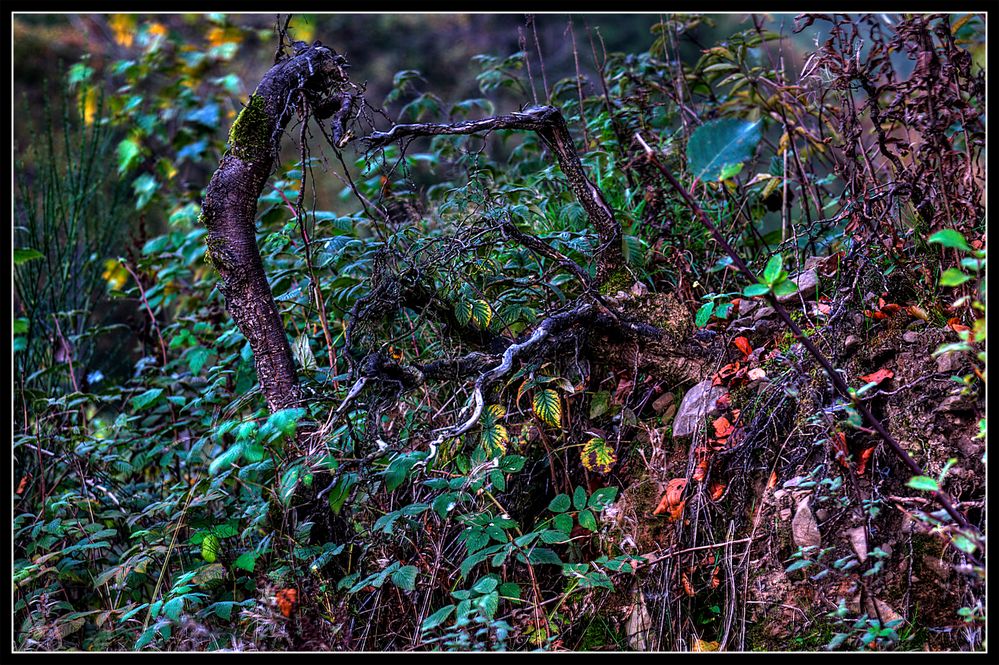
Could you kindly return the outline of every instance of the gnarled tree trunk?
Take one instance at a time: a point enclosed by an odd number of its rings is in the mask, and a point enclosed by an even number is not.
[[[251,345],[259,381],[269,409],[275,411],[296,405],[300,398],[299,386],[289,343],[264,271],[256,240],[255,218],[258,198],[272,170],[281,135],[295,108],[305,102],[328,115],[331,91],[339,90],[338,83],[347,80],[341,67],[343,59],[317,42],[314,46],[299,50],[295,56],[275,64],[263,78],[230,130],[228,148],[208,185],[200,219],[208,229],[206,259],[216,268],[222,279],[221,289],[229,312]]]

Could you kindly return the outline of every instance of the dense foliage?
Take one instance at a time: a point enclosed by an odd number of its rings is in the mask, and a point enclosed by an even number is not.
[[[285,151],[257,204],[258,247],[292,350],[304,398],[295,408],[267,411],[248,341],[227,310],[200,216],[204,185],[239,131],[228,132],[256,85],[231,71],[250,47],[270,52],[278,37],[220,14],[185,23],[117,15],[106,20],[123,56],[71,63],[41,109],[26,100],[33,127],[17,137],[14,274],[14,633],[16,649],[132,650],[438,649],[447,650],[982,649],[984,621],[985,315],[984,21],[980,16],[802,16],[782,24],[749,16],[733,34],[712,34],[710,15],[649,16],[649,49],[607,53],[599,30],[569,22],[576,72],[552,80],[527,23],[518,52],[481,54],[468,63],[479,96],[445,101],[415,69],[399,70],[385,99],[372,100],[355,80],[358,103],[346,137],[334,138],[327,120],[299,111],[283,135]],[[600,237],[540,133],[512,129],[365,143],[364,137],[398,123],[452,123],[512,112],[549,103],[564,116],[585,171],[620,224],[620,264],[599,275]],[[904,467],[794,336],[764,311],[772,294],[926,473]],[[705,379],[713,397],[691,434],[681,432],[682,403]],[[760,279],[750,284],[698,217],[701,210]],[[932,501],[945,487],[970,523],[963,527]],[[678,179],[694,206],[656,170],[647,149]],[[791,23],[812,49],[800,57],[789,47]],[[482,380],[516,345],[526,346],[507,369]],[[679,57],[688,41],[701,47],[696,61]],[[337,35],[313,35],[335,50]]]

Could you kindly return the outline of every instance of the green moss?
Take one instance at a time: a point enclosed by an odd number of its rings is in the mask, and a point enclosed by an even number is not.
[[[254,94],[250,98],[247,104],[236,119],[229,132],[228,141],[230,152],[244,161],[252,160],[267,155],[271,149],[271,121],[265,109],[265,104],[262,96]]]
[[[612,295],[619,291],[624,290],[634,284],[635,280],[629,269],[625,266],[621,266],[608,275],[600,287],[599,291],[603,296]]]

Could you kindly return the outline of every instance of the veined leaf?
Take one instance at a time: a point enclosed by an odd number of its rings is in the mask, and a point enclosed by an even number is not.
[[[479,328],[484,329],[488,327],[492,319],[492,310],[488,302],[484,300],[476,300],[471,303],[471,318]]]
[[[960,249],[966,251],[970,251],[971,249],[963,235],[958,231],[951,229],[945,229],[931,235],[926,242],[931,243],[938,243],[945,247]]]
[[[472,303],[465,300],[460,300],[455,304],[454,311],[456,317],[460,325],[467,325],[471,319],[472,315]]]
[[[694,176],[706,181],[720,180],[725,171],[731,172],[734,165],[740,164],[750,159],[762,137],[760,120],[754,122],[733,118],[723,118],[705,123],[693,132],[688,142],[687,149],[688,171]]]
[[[537,392],[533,397],[532,404],[534,412],[538,417],[543,422],[553,427],[561,427],[561,403],[558,393],[550,389],[545,389]]]
[[[581,461],[586,469],[602,474],[608,474],[617,460],[616,455],[612,447],[607,443],[605,439],[598,437],[594,437],[587,442],[582,449],[581,454]]]

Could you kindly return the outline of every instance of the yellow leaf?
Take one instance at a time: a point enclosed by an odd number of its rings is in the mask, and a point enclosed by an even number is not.
[[[584,467],[591,471],[603,474],[608,474],[617,460],[616,455],[612,447],[602,438],[598,437],[594,437],[587,442],[583,447],[581,451],[581,460]]]
[[[693,645],[692,651],[697,652],[707,652],[718,651],[719,647],[719,641],[707,641],[696,639]]]
[[[134,41],[134,36],[136,28],[136,18],[134,15],[120,14],[116,14],[111,16],[108,23],[112,31],[115,42],[121,46],[126,48],[131,47]]]
[[[553,427],[561,427],[561,403],[559,395],[553,390],[549,389],[545,389],[535,393],[532,403],[534,412],[538,417],[543,422]]]

